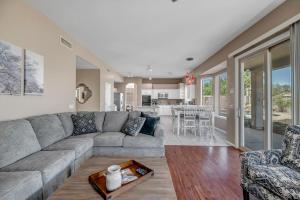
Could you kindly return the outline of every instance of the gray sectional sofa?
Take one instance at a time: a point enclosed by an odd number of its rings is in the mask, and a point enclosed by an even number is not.
[[[71,113],[63,113],[38,116],[22,119],[0,122],[0,200],[7,200],[36,199],[47,199],[56,188],[60,185],[87,159],[93,156],[130,156],[157,157],[164,156],[164,136],[162,128],[158,126],[153,136],[141,134],[135,137],[129,136],[120,132],[122,127],[129,118],[140,116],[141,112],[94,112],[96,125],[98,132],[82,135],[72,136],[73,130],[73,125],[71,117]]]

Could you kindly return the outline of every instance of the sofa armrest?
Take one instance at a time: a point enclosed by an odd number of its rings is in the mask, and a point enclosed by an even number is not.
[[[247,189],[248,184],[252,182],[251,181],[248,177],[248,167],[251,165],[266,165],[273,164],[271,165],[279,164],[281,159],[282,151],[283,150],[277,149],[273,149],[275,150],[257,151],[253,151],[245,152],[240,154],[241,166],[241,183],[244,188]]]

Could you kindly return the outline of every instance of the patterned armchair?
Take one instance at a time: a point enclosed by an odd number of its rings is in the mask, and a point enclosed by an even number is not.
[[[300,126],[291,126],[287,128],[283,142],[283,150],[252,151],[243,153],[240,155],[241,163],[241,185],[243,189],[244,200],[249,200],[249,193],[253,195],[259,199],[266,200],[300,200]]]

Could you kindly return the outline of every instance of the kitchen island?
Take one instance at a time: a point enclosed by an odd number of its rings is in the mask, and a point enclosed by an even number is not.
[[[175,106],[173,105],[158,105],[159,109],[158,107],[158,115],[161,116],[171,116],[172,114],[171,110],[172,106]]]
[[[134,110],[144,112],[155,112],[160,116],[171,116],[172,114],[171,110],[172,106],[176,106],[174,105],[154,105],[152,106],[139,106],[134,108]]]

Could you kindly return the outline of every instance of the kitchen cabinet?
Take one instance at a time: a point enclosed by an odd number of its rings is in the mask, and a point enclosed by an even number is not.
[[[176,89],[142,89],[142,95],[151,95],[151,98],[154,99],[158,99],[158,95],[159,93],[164,94],[168,94],[168,99],[184,99],[184,88],[182,93],[182,89],[178,89],[178,88]],[[183,92],[183,96],[182,94]]]
[[[179,89],[153,89],[152,92],[152,96],[153,94],[152,98],[155,99],[159,98],[158,97],[158,93],[164,94],[168,94],[168,99],[179,99],[180,96]]]
[[[194,99],[195,99],[195,85],[193,84],[191,85],[186,85],[185,88],[185,101],[190,101]]]
[[[152,89],[152,99],[158,99],[158,90]]]
[[[151,95],[152,97],[152,89],[142,89],[141,93],[143,94],[141,95]]]
[[[185,99],[185,84],[183,83],[179,83],[179,99]]]
[[[168,89],[167,93],[168,91],[168,99],[180,99],[180,93],[179,89]]]

